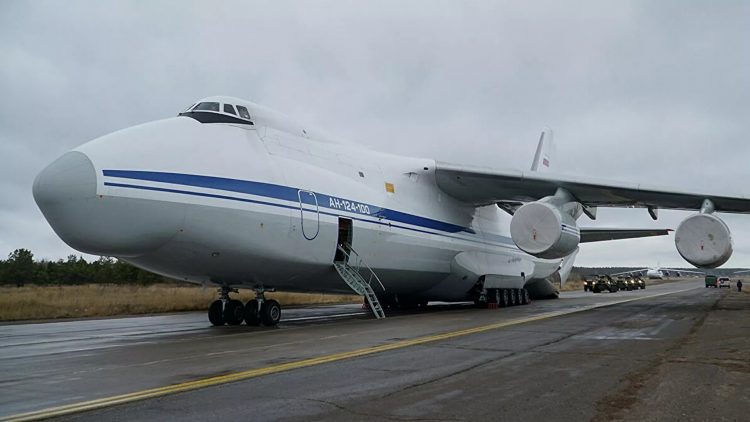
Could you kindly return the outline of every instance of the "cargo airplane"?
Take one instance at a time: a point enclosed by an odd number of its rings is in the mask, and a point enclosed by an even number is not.
[[[33,197],[53,230],[70,246],[84,253],[112,256],[158,274],[187,282],[218,286],[219,298],[208,307],[209,320],[214,324],[277,324],[281,315],[281,304],[264,296],[273,289],[302,292],[357,293],[365,296],[376,316],[382,317],[386,308],[424,305],[429,301],[473,301],[482,306],[502,306],[527,303],[533,298],[557,297],[557,286],[569,276],[580,243],[668,234],[667,230],[581,228],[576,221],[584,214],[594,220],[597,207],[642,207],[656,220],[658,208],[698,211],[681,222],[675,233],[676,250],[690,263],[701,268],[717,267],[728,260],[732,252],[731,232],[716,212],[749,213],[750,199],[649,187],[633,183],[618,183],[552,173],[551,132],[543,132],[530,171],[476,167],[377,152],[355,145],[337,142],[280,114],[244,100],[228,97],[210,97],[199,101],[173,117],[117,131],[84,144],[58,158],[40,172],[33,184]],[[229,296],[240,288],[254,289],[257,298],[244,303]]]
[[[650,279],[662,279],[666,277],[680,277],[683,275],[688,274],[692,276],[703,275],[706,273],[704,272],[658,267],[653,267],[629,271],[620,273],[612,274],[612,276],[625,275],[640,275],[645,273],[645,276]]]

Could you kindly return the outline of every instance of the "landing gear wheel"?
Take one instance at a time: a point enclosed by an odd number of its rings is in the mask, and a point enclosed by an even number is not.
[[[487,289],[487,303],[489,308],[489,304],[495,304],[499,303],[499,289]]]
[[[523,304],[527,305],[528,304],[532,303],[531,302],[529,291],[525,288],[521,289],[521,291],[523,298]]]
[[[256,326],[260,324],[260,319],[258,303],[257,299],[253,299],[248,301],[244,308],[244,319],[247,325],[252,326]]]
[[[244,306],[241,301],[237,300],[230,300],[227,304],[224,310],[224,319],[228,325],[239,325],[242,323],[244,316]]]
[[[518,298],[517,289],[509,289],[510,291],[510,302],[511,306],[516,306],[518,303]]]
[[[510,296],[509,289],[500,289],[500,304],[502,307],[506,307],[510,306]]]
[[[265,300],[261,308],[260,317],[264,325],[271,326],[277,325],[280,320],[281,314],[281,306],[277,301],[273,300]]]
[[[212,325],[217,326],[221,326],[225,324],[225,321],[223,313],[223,304],[221,300],[215,300],[210,306],[208,312],[208,318]]]

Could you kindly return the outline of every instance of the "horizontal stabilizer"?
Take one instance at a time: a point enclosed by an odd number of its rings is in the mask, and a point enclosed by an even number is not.
[[[639,229],[617,228],[580,228],[580,232],[581,238],[580,243],[625,239],[638,238],[656,236],[668,235],[671,229]]]

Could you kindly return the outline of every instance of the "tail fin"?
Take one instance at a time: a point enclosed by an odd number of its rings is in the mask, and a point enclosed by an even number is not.
[[[553,132],[547,127],[541,134],[533,162],[531,168],[532,171],[537,171],[542,172],[550,170],[554,157],[555,150],[553,138]]]

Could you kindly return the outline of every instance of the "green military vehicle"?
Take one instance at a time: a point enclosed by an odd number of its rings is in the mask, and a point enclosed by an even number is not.
[[[604,291],[608,291],[612,293],[617,292],[619,289],[617,282],[612,279],[609,275],[598,275],[591,289],[592,293],[600,293]]]
[[[635,284],[631,277],[627,277],[620,276],[616,278],[616,283],[619,290],[625,290],[629,291],[634,289],[634,284]]]
[[[644,281],[641,277],[637,277],[635,278],[636,288],[645,289],[646,287],[645,279]]]
[[[589,291],[593,291],[593,286],[595,283],[597,278],[598,277],[595,276],[591,277],[587,277],[584,279],[583,288],[584,292]]]
[[[714,275],[708,275],[708,273],[705,277],[705,286],[706,288],[713,287],[718,287],[718,277]]]

